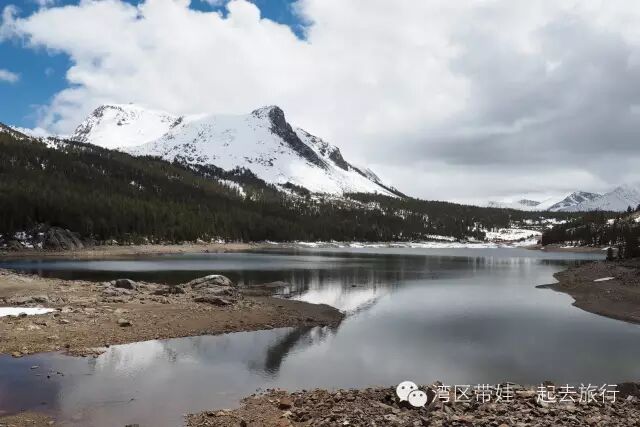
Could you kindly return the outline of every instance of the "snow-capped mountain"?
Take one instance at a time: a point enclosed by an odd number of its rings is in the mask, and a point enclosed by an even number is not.
[[[607,193],[602,194],[580,191],[574,192],[560,199],[556,198],[547,199],[541,202],[524,199],[514,202],[488,202],[487,207],[505,208],[529,211],[575,212],[600,210],[607,211],[624,211],[630,206],[635,209],[640,203],[640,186],[626,185],[622,185]]]
[[[487,203],[487,207],[507,209],[512,209],[528,211],[546,210],[540,207],[541,202],[527,199],[522,199],[514,202],[506,202],[490,201]]]
[[[194,165],[213,165],[226,170],[241,168],[247,169],[266,182],[281,186],[292,184],[306,188],[312,192],[338,194],[353,192],[378,193],[395,196],[402,196],[397,190],[384,184],[371,170],[358,168],[344,159],[339,149],[302,129],[293,127],[287,122],[283,111],[277,106],[263,107],[245,115],[206,115],[178,116],[130,105],[105,105],[96,109],[77,129],[72,139],[109,148],[116,148],[134,155],[150,155]]]
[[[539,201],[527,199],[523,199],[513,202],[499,202],[491,201],[486,204],[489,207],[521,210],[526,211],[550,211],[554,212],[561,211],[566,211],[571,208],[584,202],[590,201],[601,196],[599,194],[580,191],[577,191],[560,198],[556,197],[549,198]]]
[[[548,210],[553,211],[565,211],[569,210],[578,205],[589,202],[601,197],[601,194],[581,191],[577,191],[570,194],[566,197],[560,201],[552,205]]]
[[[541,201],[532,200],[528,199],[523,199],[513,202],[501,202],[491,201],[487,203],[487,207],[501,208],[506,209],[512,209],[526,211],[542,211],[553,210],[552,207],[559,203],[559,198],[548,198]]]
[[[174,127],[181,123],[184,117],[147,109],[134,105],[109,104],[98,107],[77,127],[71,139],[85,143],[89,143],[111,149],[121,149],[127,147],[140,145],[158,139]]]
[[[630,206],[635,209],[640,203],[640,185],[627,185],[617,187],[611,191],[593,199],[584,201],[576,205],[561,210],[566,211],[574,212],[579,211],[591,211],[595,210],[612,211],[616,211],[620,212],[624,211]]]

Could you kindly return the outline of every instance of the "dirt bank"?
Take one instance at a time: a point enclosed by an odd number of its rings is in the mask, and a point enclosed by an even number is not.
[[[27,307],[42,306],[56,309],[52,313],[19,317],[14,316],[0,317],[0,352],[19,356],[32,353],[62,350],[74,355],[88,355],[102,352],[107,346],[147,340],[257,330],[300,325],[331,325],[341,321],[344,315],[333,307],[264,296],[248,296],[220,275],[198,283],[172,287],[149,283],[127,281],[102,283],[48,279],[0,270],[0,307]]]
[[[224,427],[239,426],[436,426],[481,426],[504,427],[519,426],[640,426],[640,407],[637,396],[624,397],[624,393],[619,393],[616,402],[582,404],[578,403],[537,403],[537,389],[513,386],[514,396],[512,402],[479,402],[472,394],[470,402],[452,403],[453,395],[448,404],[436,399],[422,408],[415,408],[404,402],[400,403],[393,388],[333,391],[318,390],[289,393],[282,391],[271,391],[244,399],[242,407],[233,410],[211,411],[187,416],[187,427],[220,426]],[[428,396],[436,395],[432,390]],[[428,390],[424,385],[421,390]],[[431,390],[438,389],[431,385]]]
[[[208,253],[249,250],[267,246],[259,243],[216,243],[204,244],[147,245],[135,245],[127,246],[107,245],[75,250],[54,251],[48,250],[27,249],[19,251],[6,251],[0,250],[0,258],[58,258],[87,259],[122,258],[143,256],[150,255],[173,254],[190,253]]]
[[[587,311],[608,317],[633,323],[640,323],[640,259],[619,261],[599,261],[586,264],[557,273],[553,276],[559,281],[555,284],[543,285],[538,287],[551,289],[569,294],[575,300],[573,305]]]

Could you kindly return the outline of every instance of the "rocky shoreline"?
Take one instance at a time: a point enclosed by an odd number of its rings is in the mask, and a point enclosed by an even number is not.
[[[454,402],[454,395],[447,395],[450,401],[445,403],[442,395],[435,399],[437,384],[419,387],[430,396],[429,402],[423,407],[414,408],[406,402],[400,402],[393,388],[370,388],[359,390],[316,390],[291,393],[277,390],[269,390],[262,394],[257,394],[244,399],[240,408],[229,410],[209,411],[187,416],[187,427],[221,427],[244,426],[248,427],[269,426],[277,427],[302,426],[429,426],[437,427],[452,426],[522,427],[531,426],[640,426],[640,404],[637,384],[628,383],[620,387],[615,401],[581,403],[577,402],[549,403],[539,400],[537,387],[525,387],[514,385],[512,401],[487,401],[483,403],[472,397],[469,402]]]
[[[539,286],[539,288],[551,289],[568,294],[575,300],[573,305],[586,311],[611,318],[637,324],[640,324],[640,259],[630,259],[628,260],[606,261],[598,261],[585,264],[559,272],[554,275],[558,282],[553,284]]]
[[[9,250],[0,248],[0,259],[23,259],[38,258],[61,259],[113,259],[160,255],[210,253],[240,251],[262,248],[268,246],[260,243],[186,243],[184,244],[153,244],[131,245],[100,245],[71,249],[50,249],[22,248],[18,250]]]
[[[102,283],[49,279],[0,270],[0,307],[19,307],[26,308],[40,306],[54,309],[48,314],[0,317],[0,352],[18,357],[38,352],[63,351],[69,354],[83,356],[99,354],[112,345],[157,339],[162,339],[307,325],[336,325],[345,317],[339,310],[329,306],[257,295],[247,295],[224,276],[213,275],[181,285],[173,286],[133,281],[126,279]]]

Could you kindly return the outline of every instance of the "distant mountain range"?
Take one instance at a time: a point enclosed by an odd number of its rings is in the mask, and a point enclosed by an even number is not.
[[[599,211],[608,211],[621,212],[626,210],[630,206],[635,209],[640,203],[640,186],[626,185],[622,185],[609,192],[602,194],[580,191],[574,192],[562,198],[553,198],[539,201],[524,199],[513,202],[495,202],[491,201],[486,204],[489,207],[507,208],[528,211],[576,212],[601,210]]]
[[[244,115],[201,115],[183,116],[146,109],[133,105],[103,105],[94,110],[77,128],[71,139],[112,149],[118,149],[137,156],[154,156],[188,165],[212,165],[229,171],[237,168],[249,170],[259,178],[284,190],[295,186],[305,188],[311,192],[341,195],[345,193],[374,193],[391,196],[404,196],[398,190],[382,182],[378,176],[368,169],[358,167],[344,159],[339,149],[302,129],[291,126],[287,121],[283,111],[277,106],[262,107]]]

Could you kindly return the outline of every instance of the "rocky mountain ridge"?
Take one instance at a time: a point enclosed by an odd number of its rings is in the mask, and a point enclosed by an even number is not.
[[[154,156],[188,165],[212,165],[228,171],[238,168],[249,170],[259,178],[284,190],[293,186],[302,187],[314,193],[325,193],[337,195],[360,192],[382,194],[396,197],[404,195],[391,186],[384,184],[376,174],[367,169],[357,167],[345,159],[338,148],[300,128],[293,127],[286,119],[283,110],[276,106],[268,106],[257,109],[246,115],[200,115],[180,116],[146,109],[133,105],[114,105],[102,105],[90,114],[84,122],[80,124],[71,138],[75,140],[108,148],[115,148],[137,156]]]

